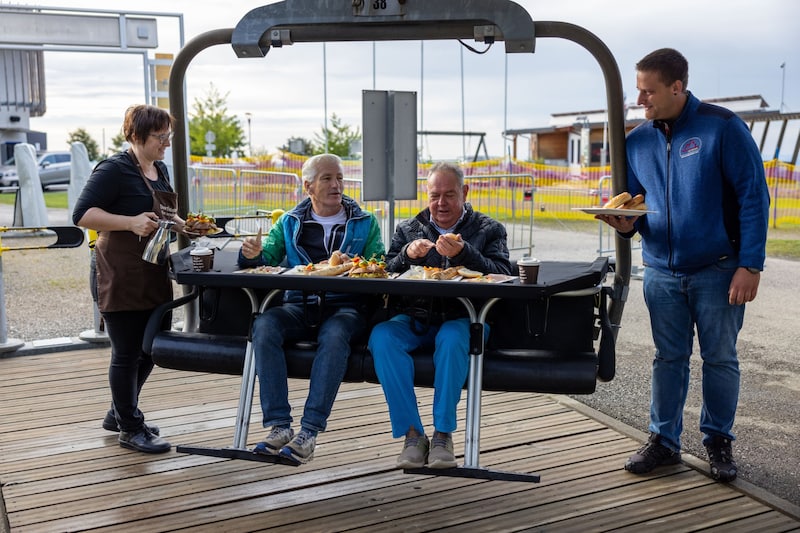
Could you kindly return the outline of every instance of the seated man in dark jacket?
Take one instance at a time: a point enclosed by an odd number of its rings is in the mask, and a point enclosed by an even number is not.
[[[456,467],[451,433],[456,429],[456,409],[469,368],[469,318],[452,318],[447,310],[439,310],[443,321],[401,313],[375,327],[370,335],[369,346],[389,408],[394,438],[405,437],[403,450],[397,461],[397,468],[419,468],[427,464],[432,468]],[[415,265],[443,268],[461,266],[485,273],[511,274],[506,232],[503,225],[487,216],[473,210],[466,200],[469,187],[464,182],[463,169],[450,163],[438,163],[432,167],[428,177],[429,206],[415,217],[399,224],[394,234],[386,260],[388,270],[402,272]],[[434,357],[435,367],[433,413],[434,431],[431,444],[427,437],[419,414],[414,388],[414,364],[409,352],[425,346],[435,346]],[[460,303],[453,301],[454,309],[463,308]]]

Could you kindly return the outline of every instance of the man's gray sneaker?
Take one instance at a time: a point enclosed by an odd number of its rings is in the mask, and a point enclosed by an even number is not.
[[[316,436],[312,435],[305,430],[301,430],[291,441],[280,449],[279,455],[299,464],[303,464],[308,462],[313,459],[315,446]]]
[[[447,433],[441,433],[437,431],[432,438],[430,451],[428,455],[428,467],[435,469],[455,468],[457,465],[454,455],[454,448],[451,434]]]
[[[398,458],[396,463],[396,467],[401,469],[422,468],[425,464],[428,454],[429,446],[429,442],[427,437],[423,435],[417,435],[413,436],[406,436],[402,452]]]
[[[281,448],[291,441],[294,436],[294,431],[289,427],[280,427],[274,426],[264,441],[258,443],[253,450],[254,453],[262,455],[278,455]]]

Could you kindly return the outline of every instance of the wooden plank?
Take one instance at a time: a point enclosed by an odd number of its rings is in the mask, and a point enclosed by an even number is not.
[[[592,530],[615,527],[659,527],[665,519],[672,530],[692,530],[697,523],[709,528],[783,531],[798,527],[800,523],[680,463],[649,476],[633,476],[622,469],[623,462],[640,444],[542,394],[489,392],[482,395],[481,465],[491,469],[541,474],[541,484],[408,475],[393,468],[402,440],[392,438],[386,405],[379,385],[342,383],[326,433],[320,435],[315,461],[299,467],[171,453],[152,456],[119,448],[115,434],[99,428],[110,399],[107,387],[108,350],[98,349],[77,353],[0,359],[0,480],[11,531],[123,530],[250,531],[285,529],[325,530],[340,529],[403,531],[422,528],[515,530],[529,528]],[[142,406],[151,421],[158,422],[172,443],[228,446],[232,441],[240,377],[174,371],[156,368],[142,396]],[[302,410],[308,383],[304,380],[290,380],[290,402],[296,414]],[[257,404],[251,412],[250,447],[264,435]],[[416,389],[424,420],[430,420],[432,389]],[[454,434],[458,458],[463,450],[463,430]],[[458,414],[462,427],[465,404],[462,400]]]

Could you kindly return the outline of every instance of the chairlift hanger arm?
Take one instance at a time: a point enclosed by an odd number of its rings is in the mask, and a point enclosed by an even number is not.
[[[511,0],[386,0],[387,11],[377,11],[373,0],[286,0],[251,10],[233,29],[212,30],[189,41],[176,57],[170,73],[169,92],[171,112],[176,119],[173,153],[175,186],[181,213],[188,208],[188,138],[184,89],[185,75],[190,62],[199,52],[213,45],[229,43],[239,58],[264,57],[272,46],[281,46],[295,42],[429,40],[446,39],[460,40],[472,38],[488,43],[504,40],[507,53],[534,52],[535,38],[551,37],[567,39],[579,44],[592,54],[601,67],[605,80],[608,105],[609,144],[614,194],[624,191],[626,177],[625,132],[621,77],[616,62],[606,45],[585,29],[571,24],[558,22],[533,22],[527,11]],[[616,242],[615,291],[609,311],[611,322],[619,325],[624,305],[631,269],[630,243],[618,237]],[[182,247],[189,244],[186,236],[178,236]]]
[[[231,45],[239,58],[265,57],[271,46],[276,47],[301,42],[374,41],[472,39],[485,42],[504,41],[507,53],[533,53],[535,40],[534,24],[528,12],[517,4],[508,0],[391,0],[383,2],[385,14],[370,7],[371,0],[287,0],[253,9],[240,20],[233,32]]]

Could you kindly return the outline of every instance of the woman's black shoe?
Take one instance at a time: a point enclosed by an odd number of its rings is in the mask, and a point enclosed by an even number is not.
[[[103,420],[102,425],[103,429],[108,431],[119,432],[119,428],[113,411],[109,410]],[[145,425],[149,431],[155,435],[160,435],[160,429],[156,424],[150,424],[145,422]]]
[[[130,432],[120,431],[119,436],[119,443],[122,447],[146,453],[164,453],[171,450],[171,444],[162,438],[150,432],[146,428],[135,432]]]

